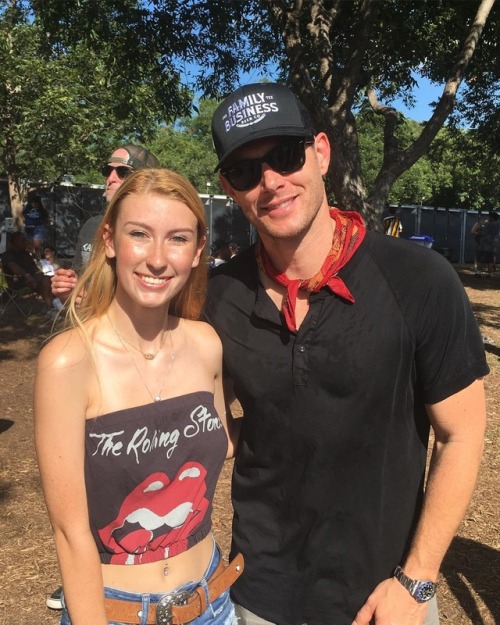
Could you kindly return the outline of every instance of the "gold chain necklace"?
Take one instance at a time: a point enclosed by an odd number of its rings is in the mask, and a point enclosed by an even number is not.
[[[144,352],[137,347],[126,339],[124,335],[115,327],[109,316],[107,312],[106,314],[114,331],[122,343],[125,342],[130,346],[140,353],[146,360],[153,360],[163,348],[165,343],[167,331],[163,333],[159,349],[155,352]]]
[[[128,343],[115,327],[108,313],[105,314],[111,326],[124,349],[130,357],[131,361],[148,393],[154,402],[158,402],[162,400],[161,394],[165,386],[167,378],[169,374],[176,356],[174,349],[171,329],[167,327],[165,334],[169,333],[171,348],[171,357],[168,368],[165,375],[162,386],[156,395],[153,395],[145,381],[138,367],[132,354],[125,345],[124,340]],[[151,358],[147,358],[144,353],[139,352],[149,360],[153,359],[156,354]],[[157,353],[162,349],[163,345],[161,346]]]

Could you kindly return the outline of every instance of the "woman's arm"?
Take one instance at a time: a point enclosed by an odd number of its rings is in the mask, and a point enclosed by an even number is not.
[[[226,431],[228,438],[228,449],[226,458],[233,458],[237,448],[241,427],[242,419],[234,419],[230,406],[233,396],[227,397],[227,386],[223,383],[222,370],[222,347],[221,345],[220,360],[215,378],[215,404],[217,411]],[[218,341],[220,346],[220,339]]]
[[[83,343],[76,331],[69,331],[57,336],[44,348],[39,356],[35,384],[35,438],[38,461],[46,503],[53,531],[66,602],[73,625],[106,625],[103,597],[103,585],[99,558],[89,525],[84,474],[84,446],[85,418],[93,372],[91,360]]]
[[[225,429],[228,439],[228,448],[226,458],[233,458],[238,443],[241,420],[233,418],[230,408],[230,404],[234,399],[231,392],[229,396],[227,395],[222,373],[222,344],[215,330],[208,324],[204,322],[198,322],[197,325],[199,333],[200,343],[200,352],[206,360],[206,365],[209,369],[214,380],[214,401],[217,412]]]

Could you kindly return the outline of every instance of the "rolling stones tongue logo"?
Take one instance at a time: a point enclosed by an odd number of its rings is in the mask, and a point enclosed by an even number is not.
[[[206,488],[206,469],[196,461],[184,464],[172,481],[162,472],[153,473],[134,489],[125,499],[115,520],[97,532],[105,546],[114,554],[111,558],[112,564],[138,564],[152,559],[146,553],[162,550],[160,558],[170,557],[187,549],[188,538],[205,517],[210,502],[205,498]],[[174,543],[176,548],[171,549]]]

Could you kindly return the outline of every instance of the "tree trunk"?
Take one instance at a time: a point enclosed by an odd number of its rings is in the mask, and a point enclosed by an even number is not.
[[[24,190],[14,176],[9,175],[7,176],[8,182],[8,188],[11,212],[12,215],[15,219],[18,230],[22,228],[22,212],[24,201]]]
[[[337,119],[339,115],[332,114],[330,122],[327,127],[327,134],[331,144],[332,154],[328,175],[328,181],[334,194],[337,205],[344,210],[353,210],[359,212],[363,217],[368,228],[374,230],[379,230],[381,226],[381,214],[386,202],[387,195],[372,205],[367,199],[366,189],[363,183],[361,162],[355,118],[349,114],[347,121]],[[378,210],[381,204],[382,209]]]

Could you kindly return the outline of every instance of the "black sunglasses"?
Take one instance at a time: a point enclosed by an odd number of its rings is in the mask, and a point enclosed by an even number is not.
[[[261,179],[262,175],[262,164],[266,163],[275,171],[281,174],[287,174],[299,171],[303,166],[305,162],[305,150],[307,145],[311,145],[314,141],[297,140],[284,142],[274,147],[261,158],[248,159],[240,161],[227,167],[221,168],[221,173],[235,190],[240,191],[246,191],[255,187]]]
[[[119,179],[123,180],[133,172],[133,168],[126,166],[113,166],[108,164],[104,164],[101,170],[102,175],[106,178],[113,172],[111,171],[115,171]]]

